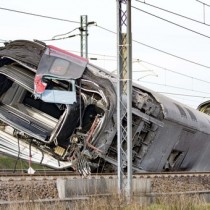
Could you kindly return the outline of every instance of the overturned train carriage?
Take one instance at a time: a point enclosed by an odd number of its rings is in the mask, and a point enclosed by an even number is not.
[[[0,152],[12,156],[26,160],[30,159],[34,162],[58,169],[67,168],[78,171],[84,175],[90,173],[90,170],[100,172],[112,172],[117,170],[117,150],[116,81],[115,76],[104,70],[91,64],[85,59],[62,50],[53,46],[48,46],[43,43],[20,40],[7,43],[0,50]],[[135,171],[177,171],[181,170],[196,171],[210,170],[210,116],[188,107],[164,96],[158,94],[139,85],[133,84],[132,103],[133,122],[132,127],[133,167]],[[122,119],[126,119],[126,113],[123,113]],[[126,121],[122,121],[124,125],[126,128]]]

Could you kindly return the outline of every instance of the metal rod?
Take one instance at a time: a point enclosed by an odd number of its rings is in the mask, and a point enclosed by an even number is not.
[[[121,78],[122,72],[122,60],[121,55],[122,47],[121,42],[122,44],[122,37],[121,18],[121,4],[119,0],[117,0],[117,142],[118,148],[117,146],[118,156],[118,193],[120,194],[122,190],[123,177],[122,168],[122,151],[121,147],[122,137],[121,118],[122,114],[121,106],[122,94],[122,82],[120,78]]]
[[[131,0],[127,0],[127,80],[128,78],[127,83],[127,187],[126,192],[127,190],[127,197],[129,203],[131,201],[132,193],[132,43],[131,24]]]

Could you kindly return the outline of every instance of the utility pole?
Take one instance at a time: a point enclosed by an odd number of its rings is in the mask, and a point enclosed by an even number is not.
[[[79,31],[80,29],[81,43],[80,41],[81,49],[81,57],[87,58],[88,60],[88,34],[89,36],[88,31],[88,27],[91,25],[96,25],[96,21],[95,23],[94,21],[88,22],[88,18],[87,15],[81,15],[80,18],[80,26]]]
[[[132,46],[131,23],[131,0],[117,0],[117,64],[117,80],[118,78],[117,87],[117,129],[118,135],[117,139],[118,143],[118,190],[120,194],[125,193],[126,197],[130,203],[132,195]]]
[[[80,41],[81,45],[81,57],[88,58],[88,20],[87,15],[81,15],[80,18],[80,27],[81,43]]]

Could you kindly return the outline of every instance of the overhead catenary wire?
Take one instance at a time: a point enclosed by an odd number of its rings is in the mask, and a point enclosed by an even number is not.
[[[135,42],[139,44],[149,48],[160,52],[184,61],[187,62],[200,66],[204,68],[206,68],[210,69],[210,66],[205,65],[182,57],[176,55],[165,51],[149,45],[136,40],[133,40],[133,42]],[[2,7],[0,7],[0,10],[4,10],[12,12],[20,13],[22,14],[36,16],[38,17],[51,19],[61,21],[69,22],[73,23],[77,23],[79,24],[81,22],[69,20],[68,19],[56,18],[57,17],[48,16],[32,13],[22,11],[18,10],[10,9]],[[102,26],[96,24],[95,26],[104,30],[111,33],[115,34],[117,33],[113,31]],[[60,39],[49,39],[45,40],[42,41],[51,41],[62,40]],[[0,42],[0,43],[4,43],[5,42]],[[69,38],[71,37],[66,37]]]
[[[201,98],[208,99],[209,98],[210,100],[210,95],[209,97],[203,96],[193,95],[183,94],[177,93],[163,92],[165,91],[161,92],[163,91],[159,91],[156,93],[171,95],[175,95],[188,97]]]
[[[180,17],[194,22],[208,26],[210,26],[210,24],[208,24],[204,22],[191,18],[180,14],[174,12],[166,9],[164,9],[155,5],[148,3],[144,1],[145,2],[138,0],[136,0],[136,1],[149,6],[163,11],[169,13]]]
[[[195,109],[197,108],[199,104],[203,102],[203,100],[205,101],[209,100],[209,97],[203,97],[205,98],[201,97],[190,97],[189,95],[189,97],[177,94],[178,95],[163,93],[165,92],[160,93],[162,92],[157,92],[164,95],[168,97],[169,94],[170,96],[170,97],[176,100],[178,100],[185,105],[192,107],[196,108]],[[193,98],[194,100],[191,99]]]
[[[191,63],[197,65],[198,65],[205,68],[210,68],[210,67],[193,61],[175,55],[159,49],[143,43],[135,40],[132,40],[135,42],[142,45],[166,54],[177,58]],[[65,19],[58,18],[54,17],[47,16],[31,13],[21,11],[17,10],[7,9],[9,8],[4,8],[0,7],[1,10],[6,10],[8,11],[20,13],[28,15],[36,16],[44,18],[47,18],[60,21],[64,21],[68,22],[79,23],[78,21],[73,21]],[[42,40],[45,41],[52,41],[65,39],[73,37],[79,35],[77,34],[78,35],[73,35],[66,37],[64,37],[56,39]],[[96,26],[111,33],[115,34],[117,33],[113,31],[101,26],[97,25]],[[204,82],[208,82],[206,81],[190,77],[193,79],[199,80]],[[3,43],[7,40],[0,40],[1,43]],[[167,69],[167,70],[172,71],[172,70]],[[182,76],[186,76],[188,75],[184,75]],[[164,69],[166,70],[165,67]]]
[[[76,21],[72,21],[64,19],[63,19],[52,17],[41,15],[36,14],[32,13],[29,13],[16,10],[13,10],[5,8],[0,8],[1,9],[7,10],[9,11],[21,13],[23,14],[36,16],[45,18],[54,19],[54,20],[70,22],[78,23],[80,23]],[[207,66],[194,62],[191,61],[172,54],[166,52],[153,47],[137,41],[136,40],[132,40],[137,43],[153,49],[167,54],[183,60],[197,65],[202,66],[200,67],[210,68],[209,66]],[[68,37],[64,37],[56,39],[55,40],[55,36],[54,38],[50,40],[45,40],[47,41],[51,41],[60,40],[64,39],[71,38],[69,35]],[[109,32],[113,33],[117,34],[116,33],[108,29],[101,26],[97,26],[100,28]],[[71,36],[75,36],[77,35],[73,35]],[[166,70],[165,67],[164,69]],[[68,34],[67,32],[66,34]],[[0,41],[1,43],[1,39]],[[195,77],[194,79],[196,79]]]
[[[186,74],[185,74],[178,72],[175,71],[161,66],[154,64],[153,63],[142,60],[140,60],[140,62],[143,61],[142,62],[150,65],[161,69],[166,71],[171,72],[175,74],[181,75],[181,76],[189,78],[193,80],[195,80],[206,83],[210,84],[210,82],[205,80],[193,77]]]
[[[152,66],[156,67],[165,71],[171,72],[178,75],[189,78],[193,80],[195,80],[209,84],[210,84],[210,81],[205,80],[190,76],[189,75],[178,72],[177,72],[174,70],[158,65],[141,59],[133,59],[132,63],[133,62],[135,62],[140,63],[140,62],[148,64]],[[108,55],[96,53],[89,53],[90,55],[94,55],[104,57],[109,57],[114,59],[110,59],[96,58],[88,58],[91,60],[101,60],[112,61],[116,61],[116,56],[112,55]],[[71,50],[66,50],[72,52],[80,53],[79,51]]]
[[[199,99],[201,98],[193,98],[193,99],[188,97],[180,96],[179,98],[179,95],[173,95],[173,98],[175,98],[189,102],[189,101],[195,103],[196,103],[196,105],[201,101]],[[167,95],[166,93],[165,95]]]
[[[66,35],[71,33],[80,28],[78,27],[76,28],[75,28],[72,30],[68,32],[63,34],[59,34],[52,37],[52,39],[56,39],[54,38],[61,36],[66,36]]]
[[[44,18],[55,20],[60,21],[68,22],[72,23],[76,23],[78,24],[81,22],[65,19],[55,17],[49,16],[38,14],[28,12],[17,10],[7,8],[1,7],[0,6],[0,10],[3,10],[11,12],[20,13],[22,14],[34,16]]]
[[[167,71],[171,72],[175,74],[181,75],[182,76],[187,77],[191,79],[206,83],[210,84],[210,82],[205,80],[199,79],[185,74],[177,72],[173,70],[165,68],[166,67],[159,66],[150,62],[149,62],[142,60],[138,59],[134,59],[134,61],[142,62],[153,66],[164,70]],[[146,83],[153,84],[161,86],[170,87],[176,89],[185,90],[187,91],[200,93],[205,94],[209,94],[208,92],[198,91],[194,90],[196,89],[183,88],[175,86],[164,84],[157,83],[144,81],[142,81],[140,82]],[[113,58],[117,56],[109,55],[104,55],[96,53],[89,53],[91,54],[101,56],[113,57]],[[186,96],[184,95],[191,97],[189,96],[199,97],[195,95],[177,94],[175,95],[179,95]],[[201,97],[199,98],[210,98],[210,95],[209,97],[205,96],[200,96]],[[157,92],[160,93],[168,93],[166,92]],[[73,52],[77,52],[79,51],[75,51]],[[171,93],[170,93],[171,95],[173,94]]]
[[[154,64],[150,62],[138,59],[134,59],[133,62],[137,61],[138,62],[142,62],[153,66],[173,73],[176,74],[195,80],[206,83],[210,84],[210,82],[205,80],[199,79],[185,74],[174,71],[175,70],[168,69],[164,67]],[[170,87],[176,89],[184,90],[187,91],[200,93],[205,94],[209,94],[208,92],[198,91],[197,91],[194,89],[183,88],[175,86],[164,84],[150,82],[144,81],[142,81],[140,82],[152,84],[156,84],[160,86]],[[161,92],[157,91],[157,93],[160,93],[172,95],[177,95],[181,96],[192,97],[190,96],[197,98],[206,98],[206,99],[210,98],[210,96],[201,96],[195,95],[181,94],[177,93]],[[102,56],[114,58],[117,56],[111,55],[107,55],[95,53],[88,53],[90,54],[100,56]],[[73,51],[76,52],[80,52],[78,51]],[[115,60],[113,59],[112,59],[110,60]]]
[[[131,40],[134,42],[146,47],[157,51],[170,56],[184,61],[204,68],[210,69],[210,66],[205,65],[198,62],[193,61],[189,59],[184,58],[182,57],[168,52],[152,46],[141,42],[136,40]],[[97,25],[95,26],[98,27],[101,29],[111,33],[115,34],[117,33],[113,31],[104,27]]]
[[[210,7],[210,4],[208,4],[204,2],[197,0],[196,1],[206,6]]]
[[[173,88],[181,90],[183,90],[187,91],[200,93],[210,95],[210,93],[208,92],[201,91],[197,91],[193,89],[179,87],[171,85],[169,85],[160,83],[145,81],[141,80],[141,83],[147,83],[148,84],[161,86]]]
[[[55,38],[44,40],[39,40],[45,42],[51,41],[55,41],[62,40],[75,37],[75,36],[79,36],[81,34],[73,34],[75,35],[66,36],[68,37]]]
[[[141,9],[134,6],[131,7],[137,10],[147,14],[154,17],[162,20],[169,23],[184,29],[196,34],[206,38],[210,39],[210,36],[206,35],[191,29],[181,25],[168,20],[156,15]]]
[[[78,29],[80,29],[80,27],[77,27],[72,30],[66,33],[56,35],[51,38],[53,39],[41,40],[39,41],[54,41],[66,39],[71,38],[82,34],[75,34],[67,36],[65,35],[69,34],[73,32]],[[66,36],[66,37],[61,37],[59,36]],[[58,37],[59,37],[61,38],[55,38]]]
[[[133,62],[137,61],[138,63],[143,62],[141,63],[145,63],[158,68],[163,70],[166,71],[179,75],[185,77],[189,78],[193,80],[195,80],[206,83],[210,84],[210,81],[205,80],[201,79],[191,76],[189,76],[189,75],[178,72],[177,72],[174,70],[169,69],[165,67],[160,66],[144,60],[138,59],[134,59]],[[101,60],[116,61],[116,59],[100,59],[94,58],[89,60]],[[114,56],[106,56],[109,57],[116,57]],[[101,55],[99,54],[92,54],[95,55]],[[89,54],[91,54],[90,52]],[[101,56],[103,56],[102,54]]]

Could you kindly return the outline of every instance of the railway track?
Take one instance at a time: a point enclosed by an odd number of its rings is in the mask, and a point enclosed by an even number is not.
[[[0,205],[6,205],[11,203],[42,202],[51,203],[59,201],[64,202],[71,202],[75,200],[86,200],[93,196],[110,196],[117,187],[117,174],[112,173],[106,174],[91,174],[91,176],[84,178],[78,174],[70,171],[40,170],[38,170],[33,174],[28,174],[26,170],[10,170],[6,169],[4,170],[0,170]],[[178,196],[183,194],[189,196],[197,194],[198,195],[210,194],[210,172],[165,172],[161,173],[137,173],[133,174],[133,181],[134,195],[138,198],[142,196],[150,198],[161,196],[170,196],[174,195]],[[65,189],[71,194],[66,197],[60,197],[59,192],[59,184],[58,180],[61,180],[68,189]]]
[[[36,170],[34,174],[28,174],[27,169],[16,170],[10,169],[1,169],[0,172],[0,178],[3,177],[17,177],[21,176],[30,177],[38,177],[42,176],[46,178],[48,176],[55,177],[64,176],[62,177],[86,178],[91,179],[91,177],[95,178],[96,177],[113,178],[117,178],[117,174],[115,173],[93,173],[89,176],[87,177],[83,177],[79,174],[72,171],[64,171],[47,169],[40,170]],[[182,171],[178,172],[150,172],[134,173],[133,176],[134,179],[139,178],[156,178],[161,177],[165,178],[170,177],[210,177],[210,171],[204,172],[189,172]]]

